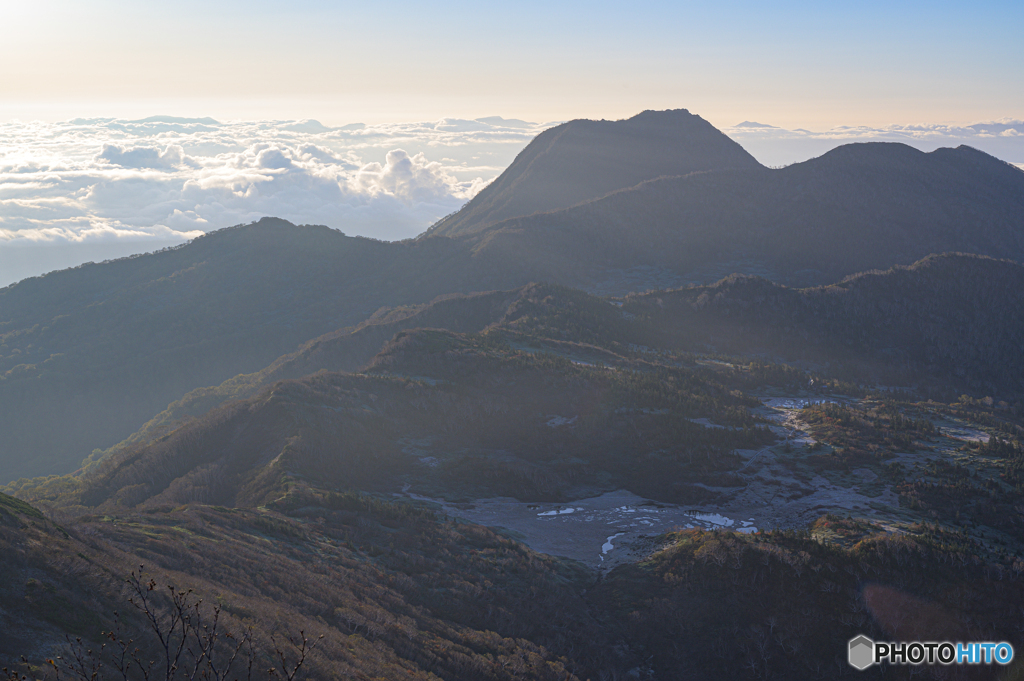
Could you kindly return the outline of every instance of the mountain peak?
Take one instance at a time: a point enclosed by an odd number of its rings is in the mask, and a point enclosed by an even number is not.
[[[647,109],[625,120],[631,121],[650,120],[657,120],[662,121],[677,120],[689,118],[695,118],[700,119],[700,117],[690,113],[686,108],[679,109],[657,110]]]
[[[660,176],[683,175],[695,172],[761,167],[759,163],[740,146],[700,117],[684,109],[660,111],[644,111],[628,119],[616,121],[577,119],[544,131],[523,150],[508,169],[456,214],[439,222],[427,231],[429,235],[453,236],[481,231],[485,227],[505,219],[566,208]]]

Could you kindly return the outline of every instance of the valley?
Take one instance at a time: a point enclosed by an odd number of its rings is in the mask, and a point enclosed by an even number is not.
[[[486,526],[524,543],[538,552],[575,560],[591,568],[604,571],[625,563],[634,563],[644,559],[658,547],[657,537],[667,532],[685,529],[735,528],[742,531],[756,531],[753,520],[737,521],[721,515],[645,499],[625,490],[616,490],[593,497],[577,499],[567,504],[543,504],[524,502],[511,498],[477,499],[468,503],[453,505],[442,500],[419,496],[409,491],[402,494],[454,518]]]

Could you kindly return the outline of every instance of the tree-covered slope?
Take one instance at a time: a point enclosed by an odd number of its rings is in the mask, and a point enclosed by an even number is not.
[[[192,389],[260,369],[318,335],[363,322],[381,307],[426,302],[443,293],[483,288],[466,284],[463,252],[452,242],[391,244],[347,236],[325,227],[297,226],[274,218],[254,224],[213,232],[178,249],[66,270],[26,280],[0,291],[0,409],[5,437],[0,445],[0,469],[7,478],[72,471],[95,447],[108,447],[132,433],[156,413]]]
[[[858,274],[833,285],[800,289],[788,288],[759,278],[730,277],[713,285],[629,296],[622,310],[648,321],[664,342],[669,339],[692,349],[712,349],[727,353],[769,356],[790,361],[801,361],[857,370],[861,380],[903,385],[924,382],[939,383],[966,390],[1019,396],[1024,390],[1024,367],[1020,350],[1024,345],[1024,266],[1014,262],[964,254],[949,254],[927,257],[911,266]]]
[[[624,487],[652,497],[687,501],[706,495],[692,484],[701,481],[731,482],[727,473],[739,464],[731,449],[775,440],[745,410],[757,402],[732,394],[729,387],[696,370],[637,364],[608,352],[602,354],[615,368],[602,368],[574,361],[574,355],[516,349],[496,331],[478,337],[431,329],[400,332],[361,374],[319,372],[303,379],[276,382],[253,397],[224,404],[199,417],[180,422],[167,435],[122,446],[78,477],[55,480],[35,493],[71,506],[112,508],[195,502],[254,507],[269,502],[282,476],[293,475],[330,487],[391,492],[414,480],[418,489],[451,498],[494,496],[557,500],[580,494]],[[705,417],[731,427],[711,430],[691,421]],[[565,354],[589,348],[564,344]]]
[[[251,634],[254,649],[243,648],[230,678],[244,678],[251,659],[253,678],[287,676],[299,652],[289,642],[303,632],[316,646],[297,678],[503,679],[576,679],[623,665],[601,642],[608,640],[581,595],[591,579],[580,567],[535,552],[486,528],[453,522],[424,509],[351,493],[337,494],[314,489],[282,486],[270,508],[246,510],[198,505],[156,508],[142,513],[71,517],[60,526],[29,514],[0,513],[0,667],[27,672],[33,678],[54,678],[46,659],[56,659],[65,679],[119,678],[116,640],[128,641],[141,661],[157,661],[150,673],[165,678],[164,650],[128,597],[146,597],[170,641],[180,640],[179,630],[164,624],[171,605],[169,586],[204,603],[188,616],[204,615],[209,627],[215,607],[219,612],[221,670],[236,642]],[[87,660],[104,663],[98,675],[68,673],[76,650]],[[124,578],[139,571],[144,564],[141,592],[133,594]],[[198,657],[197,639],[189,635],[185,660]],[[166,678],[189,678],[186,663]],[[287,665],[275,656],[275,647],[286,653]],[[128,678],[141,674],[137,665]]]
[[[534,284],[512,291],[449,297],[425,305],[385,310],[356,328],[329,333],[280,358],[259,372],[237,376],[219,385],[193,390],[161,411],[140,430],[114,449],[119,450],[161,437],[187,419],[198,417],[230,400],[251,398],[274,382],[323,371],[359,371],[400,332],[425,326],[469,333],[490,328],[520,349],[557,353],[583,362],[625,362],[627,357],[659,362],[650,352],[687,353],[723,353],[741,358],[790,362],[850,380],[870,383],[931,386],[945,393],[978,392],[1016,401],[1022,391],[1019,347],[1024,337],[1024,323],[1017,311],[1024,305],[1024,268],[1016,263],[977,256],[949,254],[927,258],[911,266],[857,275],[835,285],[795,290],[754,277],[730,277],[711,286],[651,292],[613,301],[559,286]]]
[[[596,587],[597,596],[610,604],[624,625],[626,644],[646,660],[642,670],[657,679],[864,679],[927,677],[963,679],[1018,678],[1023,667],[1018,661],[1011,670],[984,665],[959,667],[879,665],[860,672],[847,664],[846,642],[861,634],[878,641],[1019,641],[1018,617],[1009,605],[1024,599],[1024,562],[986,563],[975,554],[976,546],[962,534],[923,524],[906,534],[894,535],[873,524],[828,514],[801,531],[765,532],[750,536],[728,532],[685,531],[667,537],[666,547],[641,564],[620,567]],[[825,536],[843,534],[843,541],[827,541]]]
[[[286,639],[302,633],[317,644],[297,678],[567,680],[592,678],[729,679],[914,678],[921,669],[897,664],[857,673],[845,663],[846,641],[860,633],[879,639],[1019,641],[1019,604],[1024,596],[1024,562],[986,557],[966,535],[923,523],[898,536],[868,522],[827,514],[805,530],[746,535],[725,531],[686,530],[659,537],[656,549],[637,564],[620,566],[599,578],[574,563],[538,554],[493,530],[445,518],[423,508],[364,495],[325,491],[293,478],[281,482],[272,501],[259,510],[194,504],[118,511],[69,518],[59,526],[33,515],[0,511],[0,628],[0,665],[45,679],[47,658],[73,661],[75,649],[104,662],[99,679],[114,671],[118,640],[129,640],[163,678],[161,650],[140,613],[124,600],[134,592],[124,578],[144,565],[141,588],[158,615],[167,612],[170,585],[204,601],[200,611],[208,617],[218,608],[220,632],[251,633],[254,649],[244,649],[238,671],[242,678],[250,655],[259,676],[272,666],[285,673],[298,657]],[[951,678],[994,679],[991,666],[951,668]],[[64,634],[81,638],[81,647],[65,643]],[[230,652],[233,640],[223,638],[220,653]],[[276,647],[286,652],[285,664],[273,655]]]

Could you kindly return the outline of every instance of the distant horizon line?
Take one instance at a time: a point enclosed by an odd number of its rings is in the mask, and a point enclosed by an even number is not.
[[[483,115],[429,115],[325,116],[312,111],[310,116],[250,115],[245,116],[167,113],[157,106],[148,113],[104,114],[91,113],[42,116],[36,114],[4,116],[0,121],[0,125],[39,123],[50,124],[64,124],[76,122],[126,122],[137,123],[156,122],[203,123],[211,125],[227,125],[243,123],[316,123],[333,130],[360,125],[370,126],[438,122],[446,120],[485,122],[496,120],[528,124],[533,127],[552,126],[574,120],[624,120],[645,111],[664,111],[673,109],[646,108],[618,117],[607,117],[586,115],[554,117],[491,114]],[[946,128],[968,128],[984,125],[1024,125],[1024,114],[1020,117],[1008,115],[955,120],[929,120],[917,118],[915,122],[874,124],[868,123],[806,124],[764,123],[775,116],[748,116],[732,124],[711,121],[719,116],[707,116],[699,111],[686,107],[675,107],[686,109],[712,123],[715,127],[731,129],[772,129],[819,134],[847,131],[865,130],[880,131]],[[18,105],[0,104],[0,112]]]

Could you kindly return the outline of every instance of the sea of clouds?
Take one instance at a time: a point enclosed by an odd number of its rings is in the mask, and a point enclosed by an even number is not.
[[[323,224],[354,234],[392,241],[416,236],[441,217],[458,209],[504,169],[533,137],[554,123],[533,123],[496,117],[473,120],[449,119],[427,122],[327,127],[314,120],[226,122],[157,116],[141,120],[78,119],[61,122],[0,122],[0,286],[54,269],[175,245],[210,230],[276,215],[298,224]],[[819,155],[840,144],[859,141],[900,141],[927,150],[967,143],[1013,163],[1024,164],[1024,121],[1006,120],[967,126],[894,126],[886,128],[845,127],[823,132],[790,130],[748,121],[722,130],[767,165],[780,166]]]
[[[502,171],[534,136],[550,125],[495,118],[476,120],[445,119],[429,122],[328,127],[314,120],[235,122],[157,116],[141,120],[79,119],[56,123],[16,121],[0,125],[0,285],[57,268],[177,244],[210,230],[248,222],[271,214],[299,224],[325,224],[347,232],[391,241],[416,236],[432,223],[459,208]]]
[[[313,121],[218,122],[214,120],[155,117],[142,120],[80,119],[57,123],[0,123],[0,240],[40,241],[192,236],[205,231],[273,214],[300,223],[330,224],[349,232],[390,240],[413,237],[435,220],[458,208],[499,172],[544,127],[517,121],[444,119],[436,122],[330,128]]]

